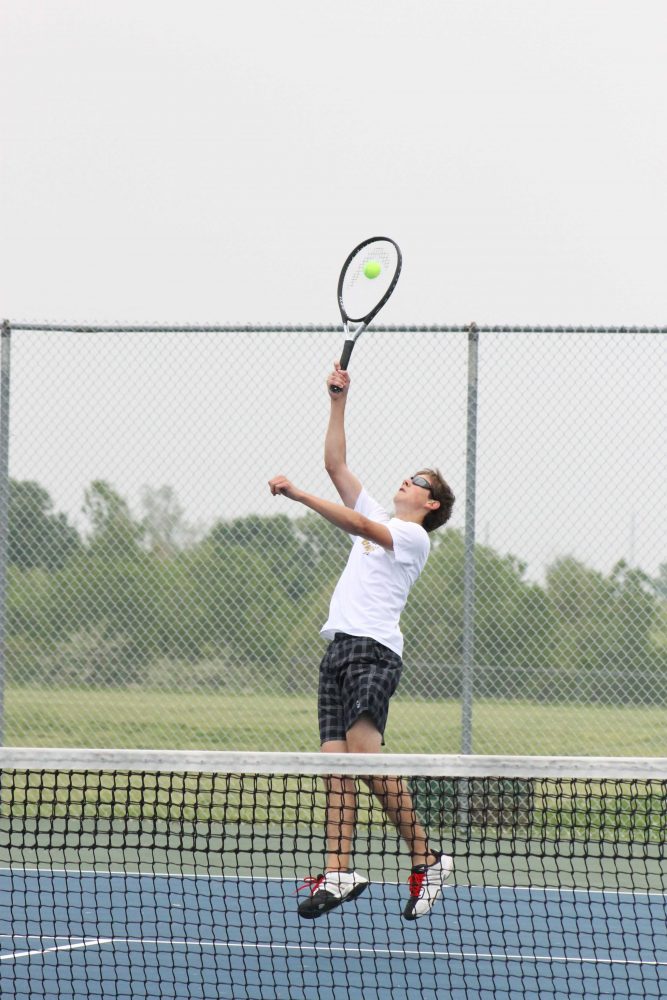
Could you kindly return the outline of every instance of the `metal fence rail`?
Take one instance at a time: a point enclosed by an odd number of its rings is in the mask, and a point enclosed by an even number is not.
[[[281,471],[312,491],[334,497],[321,460],[328,408],[324,379],[341,343],[336,325],[115,326],[3,322],[0,404],[0,704],[5,744],[303,750],[316,747],[315,688],[323,644],[317,635],[349,541],[315,516],[267,491],[269,476]],[[373,495],[389,507],[398,482],[414,469],[437,464],[455,489],[457,501],[451,524],[433,535],[431,559],[404,612],[405,670],[387,730],[388,749],[399,752],[541,754],[664,755],[667,687],[667,564],[664,405],[667,396],[666,327],[465,325],[376,326],[354,356],[347,425],[349,463]]]

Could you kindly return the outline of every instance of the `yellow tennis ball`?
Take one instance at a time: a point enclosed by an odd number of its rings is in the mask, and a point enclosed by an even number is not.
[[[374,279],[380,274],[381,270],[381,265],[376,261],[368,261],[364,266],[363,271],[365,276],[370,279]]]

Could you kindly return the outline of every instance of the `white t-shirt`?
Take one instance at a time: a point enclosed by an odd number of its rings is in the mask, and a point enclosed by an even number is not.
[[[393,550],[388,550],[359,536],[355,537],[347,563],[332,596],[328,619],[320,633],[325,639],[332,639],[337,632],[370,637],[402,656],[403,637],[399,627],[399,620],[410,590],[424,568],[430,549],[428,534],[421,525],[391,517],[363,488],[353,509],[371,520],[385,524],[393,537]]]

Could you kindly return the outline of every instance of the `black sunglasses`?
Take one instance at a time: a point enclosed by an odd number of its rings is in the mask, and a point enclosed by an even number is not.
[[[411,483],[427,490],[432,494],[432,486],[428,480],[418,474],[410,478]]]

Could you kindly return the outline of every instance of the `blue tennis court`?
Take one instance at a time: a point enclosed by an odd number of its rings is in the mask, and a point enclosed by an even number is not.
[[[3,998],[106,997],[282,1000],[304,996],[380,1000],[412,996],[466,998],[638,998],[667,996],[667,896],[659,892],[448,886],[431,916],[411,924],[400,917],[406,886],[375,881],[364,895],[313,923],[300,921],[296,914],[296,881],[288,879],[11,868],[0,869],[0,991]]]

